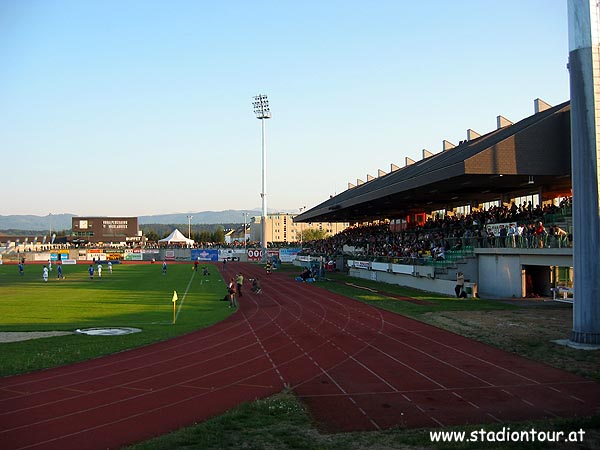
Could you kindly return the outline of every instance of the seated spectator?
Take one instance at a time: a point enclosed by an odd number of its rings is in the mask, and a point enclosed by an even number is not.
[[[462,249],[462,241],[463,240],[459,239],[455,242],[457,243],[452,247],[452,250],[457,251]]]
[[[301,273],[300,278],[302,278],[303,281],[306,281],[308,278],[312,278],[313,276],[312,272],[307,266],[304,271]]]
[[[438,247],[437,252],[435,256],[435,260],[438,261],[444,261],[445,259],[445,249],[443,246],[439,246],[441,247]]]

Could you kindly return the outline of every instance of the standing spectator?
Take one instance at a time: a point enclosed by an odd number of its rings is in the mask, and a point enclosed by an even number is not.
[[[237,306],[236,295],[236,280],[233,278],[231,278],[228,286],[229,304],[229,308],[233,308]]]
[[[242,292],[242,288],[244,279],[243,275],[240,273],[237,275],[236,284],[237,292],[240,298],[243,296]]]
[[[525,246],[527,229],[526,228],[522,223],[521,225],[517,225],[516,230],[517,243],[516,246],[520,248],[522,248]],[[525,236],[525,240],[524,242],[524,238]]]
[[[559,247],[563,247],[566,246],[565,241],[567,239],[568,233],[557,225],[554,225],[554,235],[556,240]]]
[[[490,227],[488,227],[487,232],[487,237],[488,247],[495,247],[495,239],[496,237],[494,232],[492,228]]]
[[[538,220],[534,233],[537,238],[538,242],[538,247],[540,248],[544,248],[545,246],[545,242],[547,234],[547,232],[542,222]]]
[[[515,238],[517,234],[517,229],[514,223],[510,223],[509,226],[507,234],[508,239],[507,242],[509,247],[514,248],[515,246]]]
[[[500,247],[506,247],[506,240],[508,233],[508,231],[506,227],[502,224],[501,223],[499,231],[499,235],[500,239],[499,238]]]
[[[458,273],[457,271],[457,279],[455,289],[456,297],[459,298],[465,298],[466,294],[464,290],[464,277],[463,273],[459,271]]]

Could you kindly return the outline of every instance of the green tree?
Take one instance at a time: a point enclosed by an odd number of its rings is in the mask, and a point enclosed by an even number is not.
[[[148,240],[148,241],[157,242],[159,239],[159,237],[157,233],[153,230],[149,230],[149,231],[145,233],[145,235]]]
[[[223,229],[220,225],[215,231],[213,234],[213,242],[216,242],[221,243],[225,242],[224,230]]]
[[[327,235],[327,232],[323,230],[314,228],[310,228],[302,231],[302,237],[303,241],[307,241],[318,240],[324,239]]]

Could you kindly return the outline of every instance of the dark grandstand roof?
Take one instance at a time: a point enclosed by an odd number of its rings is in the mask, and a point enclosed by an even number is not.
[[[570,103],[566,102],[472,140],[463,142],[457,146],[345,191],[295,217],[295,222],[344,222],[366,221],[381,218],[402,218],[413,213],[419,213],[496,200],[513,196],[522,196],[534,193],[570,193],[571,183],[570,139]]]

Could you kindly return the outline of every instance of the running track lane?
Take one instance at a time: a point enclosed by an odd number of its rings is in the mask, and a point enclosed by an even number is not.
[[[247,278],[261,276],[264,292],[255,296],[246,281],[239,311],[225,321],[206,329],[161,343],[65,367],[0,379],[0,449],[88,449],[117,448],[214,417],[242,402],[268,397],[288,386],[306,403],[321,430],[330,432],[383,429],[393,427],[433,427],[559,417],[586,416],[600,412],[600,384],[522,358],[448,332],[330,293],[311,284],[299,283],[275,273],[267,277],[259,266],[232,262],[225,269],[225,278],[241,270]]]

